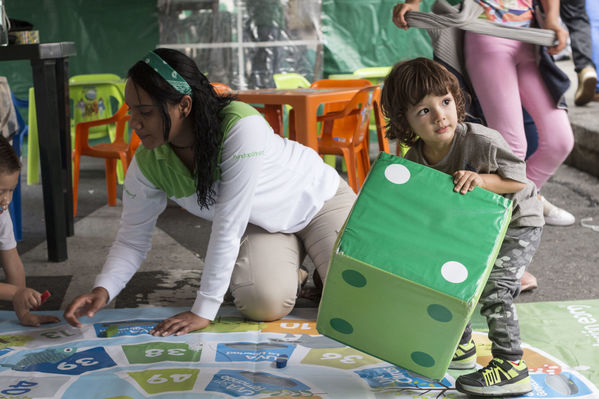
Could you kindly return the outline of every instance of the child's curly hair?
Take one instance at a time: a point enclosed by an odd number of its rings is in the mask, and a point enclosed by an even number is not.
[[[414,59],[400,62],[394,65],[391,71],[384,81],[381,101],[383,112],[388,119],[386,136],[390,139],[397,139],[404,145],[413,146],[418,139],[408,122],[406,116],[408,107],[417,105],[424,97],[430,94],[438,96],[443,96],[450,92],[454,98],[459,122],[463,122],[465,118],[465,98],[456,77],[440,64],[432,60],[421,57]]]
[[[21,166],[19,158],[11,145],[6,138],[0,135],[0,174],[11,174],[15,172],[19,172],[21,170]]]

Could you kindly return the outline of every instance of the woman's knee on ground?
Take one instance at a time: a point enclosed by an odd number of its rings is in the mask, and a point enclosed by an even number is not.
[[[286,288],[272,282],[266,287],[261,287],[256,284],[240,287],[233,291],[234,302],[238,310],[247,318],[258,321],[271,321],[279,319],[290,313],[295,304],[297,292],[297,283],[292,285],[287,284]]]

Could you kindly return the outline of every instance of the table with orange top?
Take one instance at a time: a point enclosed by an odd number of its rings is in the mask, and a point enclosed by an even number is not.
[[[251,104],[263,104],[266,106],[281,106],[287,104],[293,107],[295,112],[296,134],[296,141],[301,143],[318,151],[317,110],[320,104],[348,101],[359,91],[360,87],[342,87],[344,88],[317,89],[303,88],[278,90],[280,89],[263,89],[238,91],[234,93],[239,100]]]

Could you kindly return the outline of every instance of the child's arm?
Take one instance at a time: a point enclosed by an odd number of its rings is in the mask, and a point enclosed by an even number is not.
[[[3,267],[6,277],[7,283],[18,287],[26,287],[24,268],[21,260],[19,256],[16,248],[12,248],[14,249],[0,251],[0,261]]]
[[[23,325],[38,326],[42,323],[48,323],[61,321],[57,317],[53,316],[39,315],[31,314],[29,310],[41,305],[41,294],[35,290],[25,287],[25,277],[24,268],[19,256],[16,248],[0,251],[0,261],[4,269],[6,275],[7,283],[0,283],[0,299],[12,301],[15,312],[20,321]]]
[[[479,174],[475,172],[466,170],[460,170],[453,173],[454,185],[454,191],[463,194],[473,190],[474,187],[478,186],[494,193],[501,194],[515,193],[525,188],[526,184],[511,179],[505,178],[497,174]]]

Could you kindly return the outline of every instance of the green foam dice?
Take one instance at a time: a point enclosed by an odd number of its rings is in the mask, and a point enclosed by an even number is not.
[[[471,316],[493,266],[511,217],[511,200],[477,187],[465,195],[453,191],[453,177],[428,167],[383,152],[375,161],[336,243],[319,310],[317,328],[320,333],[388,362],[433,379],[443,379],[464,329]]]

